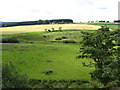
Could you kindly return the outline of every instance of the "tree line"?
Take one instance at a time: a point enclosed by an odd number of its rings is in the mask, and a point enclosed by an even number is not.
[[[2,22],[2,27],[7,27],[16,26],[29,25],[35,25],[48,24],[60,24],[73,23],[73,20],[71,19],[61,19],[47,20],[40,20],[42,19],[35,21],[30,21],[16,22]]]

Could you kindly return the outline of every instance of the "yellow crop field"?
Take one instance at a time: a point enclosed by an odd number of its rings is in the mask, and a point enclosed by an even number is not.
[[[14,34],[21,33],[34,32],[45,31],[45,29],[49,29],[54,28],[56,30],[58,30],[60,26],[61,28],[62,26],[62,30],[65,29],[63,30],[68,29],[73,29],[88,30],[95,30],[101,27],[99,26],[92,25],[82,24],[51,24],[47,25],[35,25],[21,26],[8,27],[0,28],[0,31],[2,31],[2,34]]]

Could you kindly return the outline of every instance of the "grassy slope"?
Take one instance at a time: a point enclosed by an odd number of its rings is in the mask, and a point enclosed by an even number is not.
[[[64,79],[78,79],[82,80],[82,79],[86,80],[90,79],[90,77],[89,72],[94,69],[93,68],[83,67],[81,63],[84,61],[84,60],[76,59],[77,54],[78,56],[80,46],[82,45],[78,44],[73,44],[55,43],[50,42],[48,41],[53,41],[55,37],[64,35],[68,37],[68,39],[73,39],[77,41],[81,40],[80,36],[80,31],[70,31],[66,32],[63,32],[41,33],[23,34],[21,36],[20,34],[16,35],[8,35],[3,37],[11,37],[18,38],[22,41],[21,42],[20,44],[3,44],[3,63],[6,63],[10,61],[14,62],[17,67],[21,70],[21,73],[25,73],[30,77],[28,78],[43,79],[55,79],[59,80]],[[53,73],[49,75],[46,75],[42,72],[53,69]],[[28,43],[27,41],[31,41],[34,43],[32,44]],[[41,37],[44,35],[48,36],[45,38]],[[85,60],[88,64],[89,60]],[[50,61],[52,62],[47,62]]]

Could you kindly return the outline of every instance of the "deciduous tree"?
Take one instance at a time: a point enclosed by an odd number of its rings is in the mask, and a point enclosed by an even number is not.
[[[98,31],[90,32],[82,32],[83,36],[81,37],[83,37],[82,44],[82,48],[80,49],[81,51],[80,50],[81,54],[77,57],[80,58],[90,58],[94,61],[89,64],[90,65],[85,65],[85,63],[84,62],[84,66],[89,66],[93,65],[95,68],[95,70],[94,71],[89,74],[91,74],[91,78],[97,80],[102,83],[107,87],[118,86],[120,86],[120,69],[119,71],[120,63],[120,54],[119,56],[120,52],[120,30],[112,31],[107,27],[105,26],[101,26],[103,27],[97,30]]]

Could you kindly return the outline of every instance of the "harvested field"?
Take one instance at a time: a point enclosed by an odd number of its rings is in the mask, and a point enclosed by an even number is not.
[[[15,34],[19,33],[34,32],[45,31],[45,29],[49,29],[54,28],[56,30],[58,30],[59,27],[62,27],[62,30],[69,29],[73,29],[88,30],[95,30],[101,27],[99,26],[92,25],[82,24],[52,24],[50,25],[36,25],[22,26],[8,27],[0,28],[0,29],[2,32],[2,34]]]

